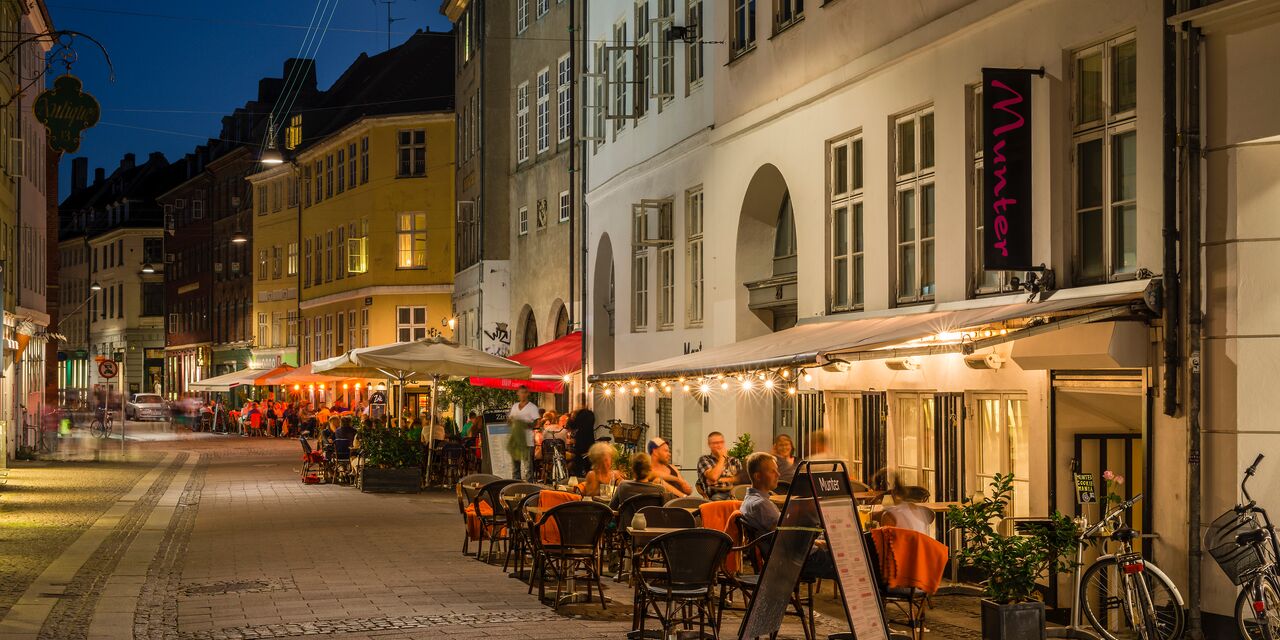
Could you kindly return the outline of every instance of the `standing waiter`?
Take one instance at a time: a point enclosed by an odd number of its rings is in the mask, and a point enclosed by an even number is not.
[[[568,427],[573,436],[573,443],[570,473],[580,478],[585,477],[591,465],[587,454],[595,440],[596,415],[587,405],[587,395],[581,392],[578,396],[578,407],[573,413],[568,423]]]

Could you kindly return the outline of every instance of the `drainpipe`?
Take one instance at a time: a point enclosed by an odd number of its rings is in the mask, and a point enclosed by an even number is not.
[[[590,311],[591,298],[588,286],[589,242],[588,227],[589,213],[585,203],[588,173],[587,150],[588,141],[582,140],[578,134],[577,122],[580,112],[575,107],[574,116],[571,120],[571,137],[581,149],[582,167],[577,169],[576,180],[581,197],[571,197],[574,204],[571,214],[571,225],[581,227],[580,270],[581,294],[581,317],[583,393],[587,392],[589,331],[585,320]],[[581,16],[574,10],[572,20],[576,20],[584,34],[582,38],[574,40],[580,45],[583,60],[587,59],[587,40],[585,34],[587,28],[589,12],[589,4],[584,1],[580,10]],[[571,85],[571,104],[576,106],[579,102],[577,93],[578,83],[578,56],[576,50],[571,56],[571,72],[574,80]],[[571,246],[571,255],[575,250]]]
[[[1164,138],[1163,179],[1164,191],[1162,295],[1163,356],[1163,413],[1167,416],[1175,416],[1178,409],[1178,384],[1180,373],[1180,327],[1181,313],[1178,262],[1179,239],[1177,179],[1178,175],[1177,138],[1177,100],[1178,36],[1176,27],[1167,24],[1167,19],[1177,11],[1178,0],[1167,0],[1165,4],[1164,67],[1163,74]]]
[[[1184,81],[1185,111],[1181,145],[1186,165],[1185,179],[1188,268],[1188,316],[1187,347],[1189,355],[1188,406],[1188,576],[1189,602],[1188,631],[1190,639],[1197,640],[1203,637],[1201,626],[1201,585],[1202,553],[1200,535],[1202,514],[1201,461],[1201,393],[1203,370],[1201,350],[1203,313],[1202,308],[1202,252],[1201,173],[1200,102],[1201,98],[1200,65],[1201,34],[1199,28],[1188,26],[1185,30],[1185,58]]]

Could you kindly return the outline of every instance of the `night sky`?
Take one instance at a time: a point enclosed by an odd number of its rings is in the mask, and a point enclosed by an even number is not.
[[[108,3],[74,0],[47,3],[55,28],[79,31],[98,39],[106,47],[115,69],[115,83],[109,81],[106,62],[95,46],[81,39],[75,44],[80,59],[71,70],[84,81],[84,89],[98,99],[103,110],[99,124],[84,133],[79,155],[90,157],[90,178],[94,167],[114,168],[123,153],[134,152],[141,163],[151,151],[161,151],[173,162],[219,131],[220,118],[256,95],[257,81],[264,76],[281,77],[284,59],[297,56],[317,8],[336,7],[316,57],[319,88],[326,89],[361,52],[375,54],[387,48],[387,5],[373,0],[179,0],[164,1],[118,0]],[[439,13],[440,0],[396,0],[392,6],[392,17],[403,18],[392,25],[392,46],[403,42],[415,29],[450,30],[450,22]],[[60,198],[68,194],[70,159],[64,156],[61,167]],[[63,73],[60,64],[50,72],[55,76]]]

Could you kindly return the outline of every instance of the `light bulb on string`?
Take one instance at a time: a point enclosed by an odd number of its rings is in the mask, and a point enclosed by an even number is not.
[[[727,390],[729,387],[729,383],[726,381],[722,381],[721,385],[720,385],[722,390]]]
[[[803,374],[803,378],[805,382],[811,382],[812,380],[812,375],[808,372],[807,371]]]
[[[766,379],[766,373],[762,371],[758,373],[758,377],[762,380]]]
[[[682,386],[682,390],[686,393],[690,391],[690,386],[689,384],[685,384],[683,385]]]
[[[710,384],[704,383],[699,386],[699,392],[705,395],[710,392]]]
[[[767,379],[764,383],[764,387],[769,390],[772,390],[775,386],[775,382],[771,379]]]
[[[790,371],[789,370],[785,368],[781,370],[780,374],[783,379],[789,379],[790,375]]]
[[[788,386],[788,394],[791,395],[796,395],[797,391],[796,387],[792,386]]]
[[[750,379],[742,381],[742,390],[750,391],[753,387],[753,383]]]
[[[608,397],[612,396],[612,389],[606,387],[604,390],[604,394],[607,398]]]

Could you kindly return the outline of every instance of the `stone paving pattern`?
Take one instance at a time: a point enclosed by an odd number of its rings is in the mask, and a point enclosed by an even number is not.
[[[299,448],[295,441],[220,437],[153,439],[131,444],[130,463],[34,463],[14,470],[0,510],[0,532],[38,530],[18,543],[0,535],[0,568],[17,567],[16,580],[0,580],[0,636],[17,640],[143,638],[150,640],[218,640],[320,636],[335,638],[623,638],[630,627],[630,588],[606,579],[607,611],[597,603],[564,606],[558,613],[528,594],[526,583],[507,577],[501,568],[461,554],[462,526],[453,494],[437,491],[414,496],[362,494],[350,487],[300,484],[298,473]],[[929,638],[977,638],[977,605],[972,599],[943,597],[931,619]],[[54,560],[104,513],[121,515],[97,524],[102,541],[75,568]],[[840,611],[827,589],[818,620],[820,635],[840,631]],[[741,612],[725,612],[724,636],[734,637]],[[66,584],[61,593],[36,593],[33,585]],[[804,637],[792,617],[780,637]],[[30,491],[23,501],[11,501],[19,491]]]

